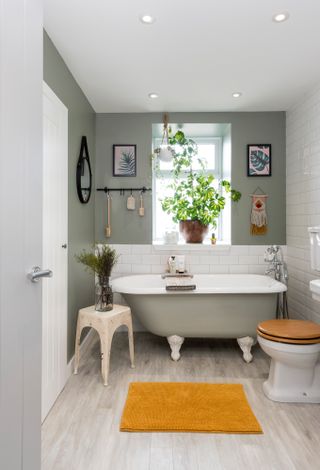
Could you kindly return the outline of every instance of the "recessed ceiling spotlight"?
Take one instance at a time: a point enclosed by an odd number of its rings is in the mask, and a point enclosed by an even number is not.
[[[278,23],[286,21],[289,17],[290,16],[288,12],[284,11],[276,14],[272,16],[273,21]]]
[[[155,99],[159,97],[159,95],[157,94],[158,93],[152,92],[148,94],[148,97],[151,99]]]
[[[243,95],[242,94],[241,92],[235,92],[233,93],[232,94],[233,98],[239,98]]]
[[[141,15],[140,17],[140,21],[145,24],[153,24],[155,22],[155,18],[150,15],[146,14],[145,15]]]

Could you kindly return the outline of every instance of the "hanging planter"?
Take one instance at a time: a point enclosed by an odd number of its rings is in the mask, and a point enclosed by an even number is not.
[[[168,162],[169,162],[173,159],[172,148],[171,150],[170,146],[162,145],[159,152],[158,157],[161,161]]]
[[[173,148],[169,145],[168,126],[168,115],[166,112],[163,117],[163,128],[162,141],[160,147],[156,148],[153,152],[157,155],[158,159],[164,162],[171,162],[174,156],[174,152]]]

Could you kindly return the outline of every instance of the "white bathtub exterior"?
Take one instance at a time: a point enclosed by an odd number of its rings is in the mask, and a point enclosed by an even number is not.
[[[197,337],[240,338],[246,336],[255,337],[257,324],[261,321],[274,318],[276,313],[277,294],[286,290],[286,286],[265,275],[239,275],[235,274],[223,275],[200,275],[193,276],[190,282],[196,284],[196,290],[184,292],[169,292],[165,291],[166,281],[159,275],[141,275],[127,276],[113,280],[112,286],[114,291],[122,294],[136,316],[147,330],[157,335],[169,337],[175,335],[182,337]]]

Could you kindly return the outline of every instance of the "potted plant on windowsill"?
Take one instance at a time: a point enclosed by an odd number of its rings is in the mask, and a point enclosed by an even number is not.
[[[106,244],[92,246],[92,250],[88,252],[83,250],[81,254],[76,255],[76,260],[85,265],[85,269],[95,274],[98,278],[95,288],[95,310],[100,312],[112,310],[113,308],[113,294],[109,282],[111,272],[118,259],[116,251]]]
[[[179,223],[179,229],[184,238],[187,243],[202,243],[210,227],[216,228],[219,215],[225,206],[226,200],[224,193],[229,193],[232,200],[237,202],[241,197],[241,193],[231,187],[230,182],[226,180],[221,180],[214,184],[215,180],[214,175],[206,173],[206,166],[204,161],[198,155],[198,148],[196,143],[191,139],[186,138],[183,132],[179,129],[174,136],[169,137],[169,143],[174,150],[173,163],[173,181],[169,186],[174,195],[165,197],[161,200],[162,208],[165,212],[171,215],[174,222]],[[200,171],[194,171],[192,166],[196,160],[199,163]]]

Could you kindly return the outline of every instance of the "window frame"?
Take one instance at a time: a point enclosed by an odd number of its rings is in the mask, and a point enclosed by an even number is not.
[[[215,137],[211,136],[202,137],[194,136],[192,138],[198,145],[205,144],[215,144],[216,148],[215,155],[215,161],[214,170],[209,168],[206,170],[207,174],[213,174],[216,179],[223,180],[223,138],[219,136]],[[152,196],[152,244],[161,244],[165,245],[164,238],[156,238],[157,216],[157,212],[156,208],[157,204],[157,181],[160,180],[155,171],[155,162],[153,162],[152,169],[152,189],[153,187]],[[217,222],[217,226],[216,230],[218,235],[217,239],[219,243],[229,242],[229,239],[223,239],[224,232],[223,229],[223,211],[219,217]],[[162,141],[161,137],[153,137],[153,149],[154,149],[160,146]],[[173,172],[169,169],[160,170],[163,177],[170,177]],[[207,244],[211,236],[211,232],[206,238]],[[183,244],[180,241],[179,244]]]

